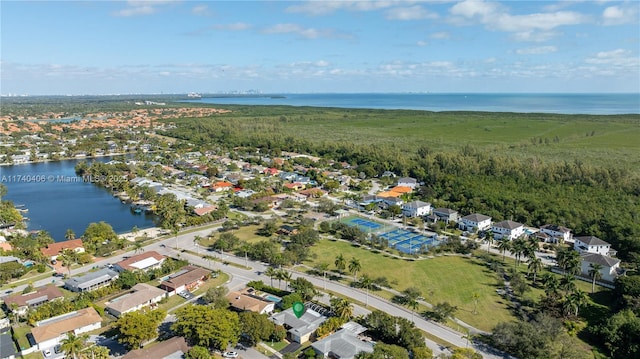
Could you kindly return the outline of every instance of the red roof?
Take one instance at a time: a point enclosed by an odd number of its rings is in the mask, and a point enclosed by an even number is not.
[[[198,216],[202,216],[212,212],[216,210],[218,208],[215,206],[205,206],[207,207],[198,208],[194,209],[194,213],[198,215]]]
[[[83,243],[81,239],[72,239],[74,240],[69,240],[61,242],[58,242],[50,244],[45,248],[41,248],[41,251],[45,256],[50,257],[55,256],[61,253],[65,249],[71,249],[73,250],[77,248],[83,248]]]

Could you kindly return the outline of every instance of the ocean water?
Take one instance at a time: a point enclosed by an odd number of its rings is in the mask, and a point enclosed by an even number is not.
[[[377,93],[351,93],[347,94],[325,93],[315,94],[277,94],[240,96],[222,95],[203,95],[202,99],[184,101],[217,104],[252,105],[279,105],[346,108],[395,109],[438,111],[475,111],[498,112],[538,113],[579,114],[609,115],[614,114],[640,114],[640,93],[636,94],[476,94],[471,93],[467,94],[396,93],[387,94]]]

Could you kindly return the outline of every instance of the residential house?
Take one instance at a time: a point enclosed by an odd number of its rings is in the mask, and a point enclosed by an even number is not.
[[[472,232],[480,232],[485,231],[491,229],[491,217],[481,214],[475,213],[462,217],[458,227],[462,230]]]
[[[115,271],[107,268],[103,268],[93,272],[88,272],[87,274],[80,276],[72,277],[65,281],[64,287],[69,290],[75,292],[84,292],[94,290],[109,285],[119,277],[118,273]]]
[[[440,220],[444,221],[448,224],[450,222],[457,222],[459,218],[459,215],[457,211],[447,208],[437,208],[432,211],[432,216],[433,214],[435,221],[433,222]]]
[[[373,344],[370,342],[364,341],[359,338],[357,333],[347,329],[341,329],[336,332],[311,344],[312,349],[313,348],[317,355],[323,358],[330,358],[351,359],[355,358],[357,354],[361,352],[372,353],[374,349]]]
[[[4,302],[7,308],[13,312],[17,313],[19,315],[25,315],[28,309],[35,308],[45,303],[64,298],[63,294],[57,286],[51,284],[44,287],[40,287],[29,293],[18,293],[4,298]]]
[[[232,308],[238,311],[249,311],[264,314],[273,312],[275,308],[275,302],[271,301],[259,296],[255,295],[255,290],[252,288],[246,288],[243,290],[230,292],[226,297],[229,301]]]
[[[299,182],[295,182],[291,183],[286,183],[282,186],[288,190],[297,191],[305,188],[305,185]]]
[[[305,312],[298,318],[293,312],[293,308],[288,309],[275,314],[269,318],[276,324],[282,325],[287,329],[291,340],[298,343],[302,344],[310,340],[312,335],[316,330],[327,318],[327,317],[317,312],[310,308],[306,308]]]
[[[77,253],[81,253],[85,252],[82,239],[73,239],[49,244],[44,248],[40,249],[44,256],[51,260],[56,260],[59,255],[66,249],[72,250]]]
[[[412,190],[418,187],[418,183],[416,179],[409,177],[404,177],[399,179],[398,178],[397,185],[398,186],[410,187]]]
[[[427,215],[431,212],[431,204],[426,202],[418,201],[414,201],[401,205],[401,206],[404,217],[421,217]]]
[[[618,275],[619,276],[621,272],[619,259],[613,258],[599,253],[587,252],[583,252],[581,255],[581,272],[584,276],[591,277],[589,273],[592,264],[599,264],[602,268],[600,269],[601,279],[612,283]]]
[[[198,267],[189,265],[184,267],[172,275],[166,280],[161,283],[160,287],[169,293],[170,296],[184,291],[191,291],[196,289],[207,279],[211,272],[205,269]]]
[[[198,208],[194,208],[193,211],[196,215],[201,216],[211,213],[217,210],[219,208],[218,207],[214,205],[211,205],[207,206]]]
[[[161,267],[167,257],[164,256],[155,251],[142,252],[143,253],[132,256],[114,264],[114,270],[121,272],[126,270],[131,271],[135,271],[140,270],[146,272],[153,269],[157,269]]]
[[[559,243],[570,242],[572,239],[572,234],[570,229],[565,227],[553,224],[547,224],[540,227],[540,231],[550,236],[550,242],[555,243]]]
[[[520,223],[510,220],[506,220],[493,224],[492,229],[491,229],[494,234],[494,239],[501,239],[506,238],[510,240],[514,240],[524,234],[524,225]]]
[[[245,189],[238,191],[234,194],[237,196],[241,198],[248,198],[255,194],[256,193],[254,190],[248,189]]]
[[[18,352],[14,343],[10,327],[5,327],[7,328],[0,329],[0,359],[15,359]]]
[[[93,307],[89,307],[80,310],[60,315],[52,318],[37,322],[35,327],[31,331],[34,340],[39,350],[53,347],[58,344],[64,339],[67,338],[67,334],[72,332],[73,334],[77,335],[101,328],[102,319]]]
[[[173,359],[184,358],[186,353],[188,352],[190,348],[187,343],[184,337],[173,337],[165,341],[157,342],[153,345],[143,349],[138,349],[130,351],[121,358],[124,359],[145,359],[149,358],[160,359]]]
[[[122,314],[139,310],[145,307],[153,306],[160,301],[166,296],[166,292],[162,289],[155,287],[145,283],[139,283],[133,286],[129,292],[106,303],[106,310],[116,317],[120,317]]]
[[[597,253],[606,256],[610,254],[611,250],[611,245],[597,237],[593,236],[583,236],[579,237],[574,237],[574,249],[579,252],[582,253],[586,252],[591,253]]]
[[[0,256],[0,264],[8,263],[13,262],[21,263],[21,261],[19,258],[12,256]]]
[[[298,229],[292,226],[288,225],[283,225],[278,229],[277,233],[282,235],[286,235],[288,236],[293,235],[298,233]]]
[[[225,181],[219,181],[215,183],[214,183],[210,186],[210,190],[217,193],[220,192],[228,191],[232,189],[233,189],[233,184],[229,182]]]

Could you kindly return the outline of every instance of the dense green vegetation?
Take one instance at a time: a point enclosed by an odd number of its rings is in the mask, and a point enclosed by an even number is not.
[[[640,211],[640,184],[637,172],[640,130],[638,116],[589,116],[495,113],[436,113],[420,111],[345,110],[256,106],[245,108],[235,108],[233,113],[206,119],[183,119],[176,121],[177,128],[167,131],[167,135],[184,139],[202,149],[217,146],[259,148],[261,152],[279,155],[281,150],[307,153],[331,160],[348,162],[355,170],[352,174],[362,173],[368,177],[378,176],[387,169],[401,175],[410,175],[425,183],[417,197],[437,205],[455,208],[464,214],[478,212],[492,216],[495,220],[510,219],[535,226],[551,223],[567,226],[578,235],[595,235],[611,243],[622,259],[637,263],[640,250],[640,227],[637,216]]]

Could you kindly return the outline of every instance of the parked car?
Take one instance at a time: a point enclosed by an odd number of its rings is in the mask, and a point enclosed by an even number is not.
[[[45,357],[50,357],[52,353],[51,354],[51,350],[47,349],[43,351],[44,358]]]
[[[238,358],[238,353],[233,351],[227,351],[229,352],[225,352],[223,355],[224,358]]]

